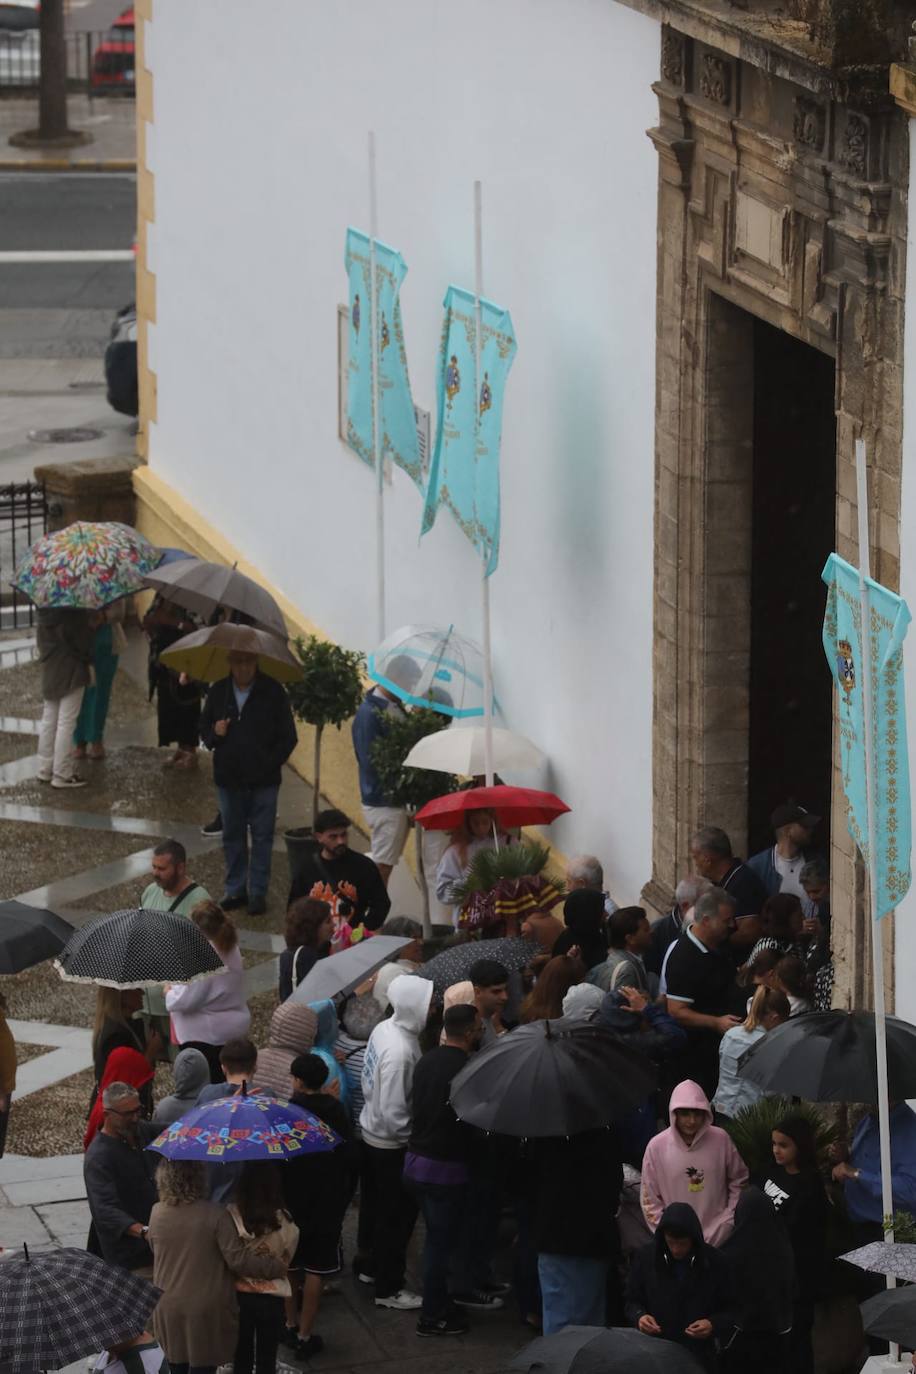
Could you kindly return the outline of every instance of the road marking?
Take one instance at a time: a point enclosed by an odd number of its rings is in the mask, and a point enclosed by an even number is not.
[[[19,264],[117,262],[133,262],[135,258],[134,251],[128,250],[100,250],[0,251],[0,264]]]

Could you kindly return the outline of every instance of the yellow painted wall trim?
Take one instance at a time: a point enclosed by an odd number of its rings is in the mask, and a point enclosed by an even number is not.
[[[157,546],[180,547],[205,560],[238,566],[239,570],[251,577],[273,595],[283,614],[291,637],[313,634],[325,639],[331,638],[309,619],[267,579],[261,569],[199,513],[197,509],[147,466],[141,466],[133,474],[137,505],[136,527]],[[322,793],[351,817],[355,826],[365,834],[359,792],[358,775],[349,726],[345,725],[341,730],[325,729],[322,746]],[[314,733],[312,728],[297,722],[299,742],[289,762],[297,773],[311,783]],[[301,824],[309,824],[310,817],[302,816]]]
[[[155,219],[154,177],[147,164],[147,126],[154,122],[154,82],[145,57],[146,25],[153,20],[153,0],[138,0],[135,6],[136,30],[137,199],[138,203],[136,279],[139,421],[136,442],[136,456],[145,461],[148,454],[149,425],[157,419],[157,380],[149,365],[149,329],[156,319],[156,278],[148,269],[148,227]]]

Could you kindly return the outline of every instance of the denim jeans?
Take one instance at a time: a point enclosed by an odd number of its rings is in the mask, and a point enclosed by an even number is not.
[[[599,1327],[605,1325],[607,1268],[607,1260],[554,1254],[538,1253],[538,1270],[542,1299],[543,1335],[550,1335],[569,1325]]]
[[[223,826],[222,836],[226,873],[225,883],[227,895],[238,896],[246,892],[251,896],[265,897],[269,882],[279,786],[252,788],[217,788],[218,797]],[[248,841],[249,829],[251,836],[250,859]]]
[[[449,1286],[448,1277],[450,1263],[461,1241],[464,1215],[467,1199],[467,1186],[463,1184],[450,1185],[417,1183],[405,1178],[405,1186],[417,1197],[424,1220],[426,1233],[423,1261],[422,1317],[434,1320],[441,1318],[449,1309]]]

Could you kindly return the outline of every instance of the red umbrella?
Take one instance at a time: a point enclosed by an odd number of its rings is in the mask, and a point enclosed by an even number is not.
[[[483,809],[495,810],[498,824],[505,829],[528,825],[548,824],[562,814],[570,811],[570,807],[555,795],[548,792],[505,785],[497,785],[489,787],[477,787],[433,799],[417,813],[416,819],[427,830],[451,830],[459,828],[466,812]]]

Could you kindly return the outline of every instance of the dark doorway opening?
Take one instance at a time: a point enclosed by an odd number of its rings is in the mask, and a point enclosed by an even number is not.
[[[836,423],[834,407],[834,363],[832,358],[755,318],[753,330],[753,441],[750,671],[748,785],[748,854],[772,844],[769,816],[774,807],[789,798],[825,818],[816,834],[817,848],[826,850],[829,841],[832,758],[832,681],[822,648],[821,633],[826,593],[820,574],[835,541],[836,475]]]

